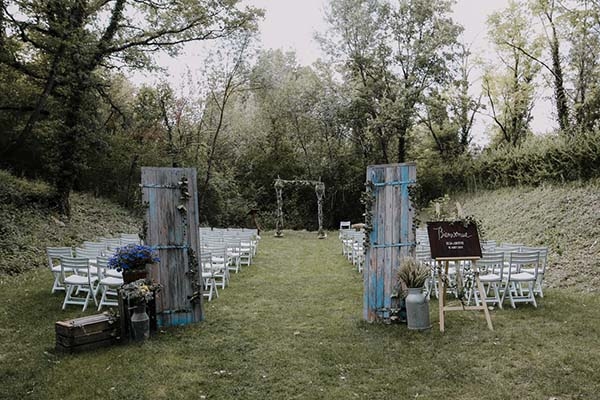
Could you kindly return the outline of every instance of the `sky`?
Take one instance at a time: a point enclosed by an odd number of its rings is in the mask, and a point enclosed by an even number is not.
[[[316,60],[321,54],[317,44],[313,39],[314,33],[318,31],[322,32],[328,29],[324,20],[324,10],[328,0],[246,0],[246,3],[266,10],[265,18],[260,24],[262,44],[266,48],[279,48],[296,51],[300,63],[310,64]],[[475,43],[476,47],[485,48],[486,20],[488,15],[507,6],[509,0],[458,0],[455,6],[454,19],[465,27],[464,36],[466,43]]]
[[[299,64],[310,65],[323,55],[314,38],[315,32],[324,32],[327,28],[324,18],[324,10],[328,0],[244,0],[245,4],[265,9],[265,17],[259,24],[262,47],[295,51]],[[489,49],[486,24],[487,16],[506,7],[509,0],[458,0],[455,5],[453,19],[464,27],[463,42],[472,45],[471,49],[475,55],[480,55],[486,58],[486,53]],[[205,51],[201,48],[190,49],[175,60],[163,55],[159,60],[159,64],[167,68],[171,82],[175,83],[175,87],[181,86],[182,78],[188,69],[195,70]],[[533,113],[532,129],[537,133],[544,133],[552,130],[554,124],[551,117],[551,105],[544,94],[538,101]],[[480,132],[485,130],[485,126],[492,123],[489,118],[479,116],[476,128]],[[480,84],[477,80],[477,71],[475,71],[473,85],[479,88]],[[152,77],[142,77],[134,80],[150,81]],[[476,141],[485,141],[485,137],[478,137]]]

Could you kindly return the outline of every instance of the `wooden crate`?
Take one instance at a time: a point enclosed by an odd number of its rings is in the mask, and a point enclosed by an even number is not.
[[[56,339],[56,350],[61,352],[74,353],[112,345],[120,340],[120,327],[119,318],[108,314],[104,313],[63,321],[59,321],[55,323]]]

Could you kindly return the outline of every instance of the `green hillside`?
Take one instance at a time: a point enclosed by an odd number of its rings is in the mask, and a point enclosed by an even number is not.
[[[49,186],[38,182],[32,182],[16,178],[4,171],[0,171],[0,274],[15,274],[35,268],[46,266],[45,247],[50,246],[78,246],[85,240],[92,240],[100,236],[112,236],[122,232],[138,233],[141,224],[141,220],[122,208],[109,201],[86,194],[74,192],[71,196],[73,215],[69,221],[63,221],[56,212],[47,207],[48,200],[53,194]]]
[[[550,248],[549,263],[546,279],[547,285],[551,287],[575,287],[588,291],[597,291],[600,284],[600,181],[583,184],[566,184],[559,186],[522,187],[485,191],[457,196],[467,214],[472,214],[482,220],[486,239],[494,239],[499,241],[523,243],[529,245],[546,245]]]

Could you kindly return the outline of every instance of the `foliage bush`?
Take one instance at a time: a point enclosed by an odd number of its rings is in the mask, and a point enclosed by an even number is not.
[[[420,206],[426,206],[430,201],[447,193],[526,185],[538,186],[544,183],[561,183],[581,180],[586,181],[600,176],[600,133],[595,131],[575,135],[557,134],[542,136],[530,136],[518,147],[506,146],[486,149],[472,156],[463,156],[451,161],[444,160],[434,157],[418,160],[418,177],[419,187],[417,199]]]
[[[18,206],[22,206],[36,204],[47,205],[54,195],[52,188],[47,184],[43,182],[20,179],[14,176],[7,171],[0,170],[0,204],[12,204]]]
[[[552,182],[556,183],[579,180],[586,180],[600,175],[600,135],[596,132],[589,132],[571,136],[558,134],[540,137],[536,136],[531,136],[520,146],[513,148],[502,148],[486,151],[474,159],[472,167],[476,182],[485,188],[490,188],[519,185],[538,185],[544,182]]]

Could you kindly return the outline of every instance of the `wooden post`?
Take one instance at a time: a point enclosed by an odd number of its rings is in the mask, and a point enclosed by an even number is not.
[[[201,285],[198,211],[196,170],[191,168],[159,168],[143,167],[142,172],[142,198],[146,208],[146,220],[145,243],[158,249],[160,260],[158,268],[154,267],[150,273],[151,278],[163,286],[162,290],[157,294],[156,301],[157,322],[159,326],[172,326],[189,324],[203,320],[203,300]]]
[[[401,258],[414,252],[415,244],[415,233],[413,227],[414,212],[410,201],[408,188],[416,182],[416,163],[406,163],[396,164],[369,166],[367,170],[366,181],[372,196],[372,203],[370,208],[365,211],[371,215],[367,218],[369,234],[369,244],[366,251],[364,278],[363,318],[370,322],[380,319],[385,321],[389,320],[392,306],[392,297]]]

